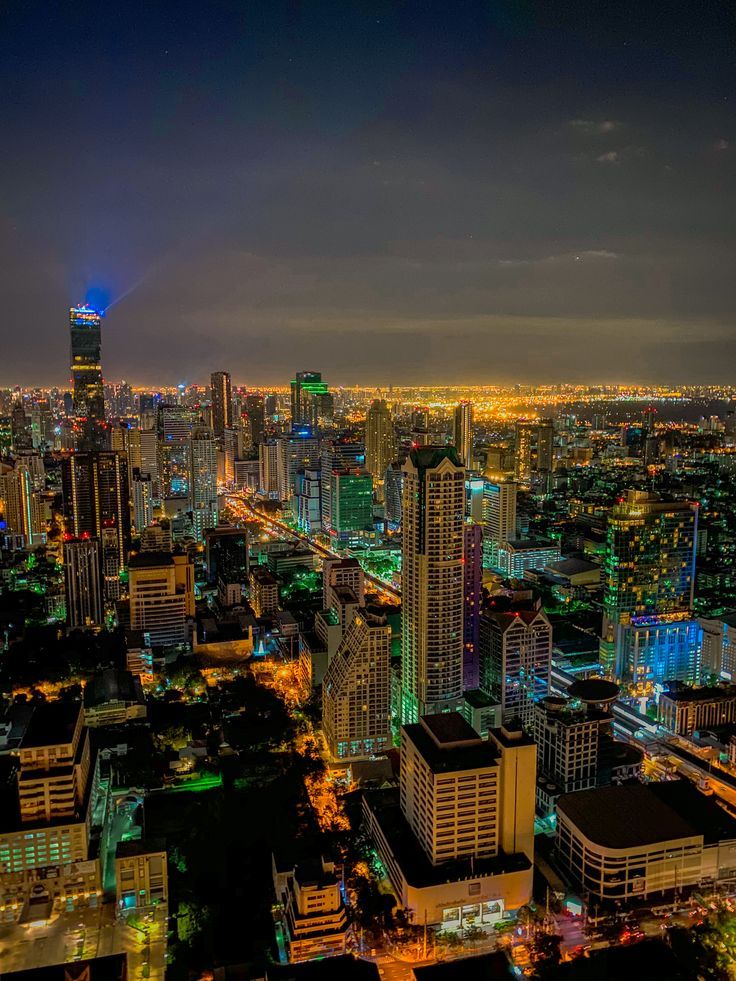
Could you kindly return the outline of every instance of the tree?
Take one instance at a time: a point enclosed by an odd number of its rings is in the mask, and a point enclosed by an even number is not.
[[[534,977],[541,979],[553,977],[561,960],[561,953],[560,949],[562,937],[556,934],[544,933],[538,933],[531,948],[531,961],[534,968]]]

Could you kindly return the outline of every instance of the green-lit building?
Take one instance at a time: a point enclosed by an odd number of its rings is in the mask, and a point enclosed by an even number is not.
[[[353,541],[364,539],[373,532],[373,479],[371,474],[366,471],[346,471],[330,473],[331,522],[330,533],[331,538],[337,539],[338,543],[349,544]]]

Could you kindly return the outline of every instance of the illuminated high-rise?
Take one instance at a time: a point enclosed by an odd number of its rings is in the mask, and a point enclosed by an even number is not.
[[[386,401],[382,399],[374,399],[367,411],[365,427],[365,453],[366,469],[373,475],[375,488],[379,499],[383,500],[383,486],[386,469],[396,456],[396,440],[393,422],[390,410]]]
[[[295,379],[291,381],[291,415],[292,427],[297,428],[304,426],[316,427],[319,416],[323,414],[325,397],[330,396],[327,384],[322,381],[322,376],[320,372],[304,371],[296,373]]]
[[[205,530],[217,526],[217,445],[212,430],[204,427],[198,427],[193,430],[190,441],[189,486],[189,494],[196,540],[203,541]]]
[[[101,541],[104,528],[114,529],[118,567],[121,572],[126,567],[130,544],[131,533],[127,461],[125,456],[111,451],[71,454],[62,461],[62,487],[66,532],[73,538],[95,538]]]
[[[211,374],[212,415],[212,426],[215,436],[221,439],[226,429],[232,428],[233,422],[233,405],[232,400],[231,377],[228,372],[220,371]]]
[[[102,579],[102,563],[99,539],[94,538],[86,538],[64,542],[64,553],[65,590],[67,623],[70,628],[82,628],[101,627],[104,622]]]
[[[420,715],[457,709],[463,692],[464,544],[465,472],[454,447],[426,446],[413,448],[404,464],[402,511],[402,716],[405,721],[415,721]]]
[[[660,657],[655,649],[645,659],[634,653],[641,644],[640,632],[658,627],[655,648],[675,644],[678,634],[686,634],[686,621],[692,606],[695,572],[695,557],[697,526],[697,505],[684,501],[663,501],[642,491],[629,490],[609,514],[604,565],[604,614],[601,647],[601,659],[607,672],[622,677],[634,674],[633,680],[649,680],[645,661]]]
[[[499,550],[507,541],[516,539],[517,495],[517,486],[516,482],[485,479],[483,486],[482,519],[483,533],[483,555],[484,565],[489,568],[499,568]]]
[[[70,308],[71,353],[71,375],[74,416],[78,431],[78,448],[82,450],[103,449],[106,445],[105,411],[101,361],[101,331],[102,313],[86,305]]]
[[[456,448],[461,462],[466,469],[471,469],[473,464],[473,404],[468,401],[462,401],[454,409],[453,444]]]

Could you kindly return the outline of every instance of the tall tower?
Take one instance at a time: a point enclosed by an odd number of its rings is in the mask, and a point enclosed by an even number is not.
[[[464,538],[465,472],[453,447],[426,446],[413,448],[404,464],[402,571],[402,718],[410,723],[422,715],[457,709],[463,692],[463,636],[464,592],[463,544]]]
[[[637,632],[634,628],[662,627],[661,637],[650,637],[648,641],[673,644],[678,622],[688,615],[692,607],[695,572],[695,555],[697,531],[697,505],[684,501],[663,501],[642,491],[629,490],[609,515],[604,566],[603,628],[601,644],[601,659],[608,674],[623,676],[628,673],[627,635]],[[670,632],[670,641],[665,640],[665,632]],[[666,630],[665,618],[670,622],[670,629]]]
[[[388,466],[394,460],[396,452],[396,442],[394,428],[390,410],[386,401],[382,399],[375,399],[371,403],[366,415],[365,436],[366,468],[373,476],[378,498],[383,500],[383,486],[385,474]]]
[[[194,529],[197,540],[203,541],[205,530],[217,526],[217,447],[212,430],[202,427],[196,427],[192,433],[190,443],[190,483],[190,503],[193,514]]]
[[[232,428],[233,416],[231,377],[228,372],[220,371],[211,374],[212,416],[212,425],[215,436],[221,439],[226,429]]]
[[[106,443],[104,395],[101,365],[101,313],[86,305],[70,308],[71,351],[70,355],[74,416],[79,432],[77,449],[84,450],[104,449]]]
[[[125,568],[130,548],[130,516],[127,462],[125,456],[111,451],[72,454],[62,461],[62,489],[67,533],[74,538],[90,537],[101,541],[104,528],[114,529],[119,571]]]
[[[327,385],[323,382],[321,372],[304,371],[296,373],[295,379],[291,381],[291,412],[292,428],[298,428],[304,426],[315,427],[322,399],[330,394]]]
[[[462,401],[456,407],[454,413],[453,443],[456,448],[461,462],[466,469],[471,469],[473,462],[473,407],[470,401]]]
[[[67,624],[73,628],[98,627],[103,625],[104,619],[102,593],[101,558],[99,540],[92,538],[79,539],[64,543],[64,564]]]
[[[509,481],[498,481],[485,479],[483,489],[482,519],[483,533],[483,559],[485,567],[494,568],[498,567],[498,550],[500,546],[516,537],[516,513],[517,483]]]

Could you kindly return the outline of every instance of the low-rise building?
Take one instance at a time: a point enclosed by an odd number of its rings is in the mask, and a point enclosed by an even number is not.
[[[163,841],[155,840],[122,841],[118,843],[115,854],[117,908],[119,912],[136,908],[140,909],[159,905],[168,901],[167,853]]]
[[[736,880],[736,822],[710,798],[706,797],[687,780],[648,783],[634,783],[588,790],[561,796],[557,802],[556,851],[557,861],[568,874],[573,885],[595,903],[617,905],[703,885]]]
[[[109,668],[102,671],[85,686],[83,699],[85,724],[91,728],[107,725],[115,725],[135,720],[145,720],[147,716],[147,709],[139,677],[130,671]]]
[[[269,570],[262,567],[256,567],[251,570],[249,578],[250,592],[250,600],[256,617],[265,617],[273,614],[279,609],[279,581]]]
[[[343,901],[335,864],[320,858],[319,860],[297,863],[292,870],[280,871],[274,858],[273,867],[274,886],[277,898],[282,908],[284,932],[290,962],[298,962],[320,957],[328,957],[345,953],[349,930],[346,907]]]
[[[736,722],[736,686],[732,685],[724,686],[676,689],[662,694],[659,699],[659,723],[678,735],[691,737],[694,732]]]

